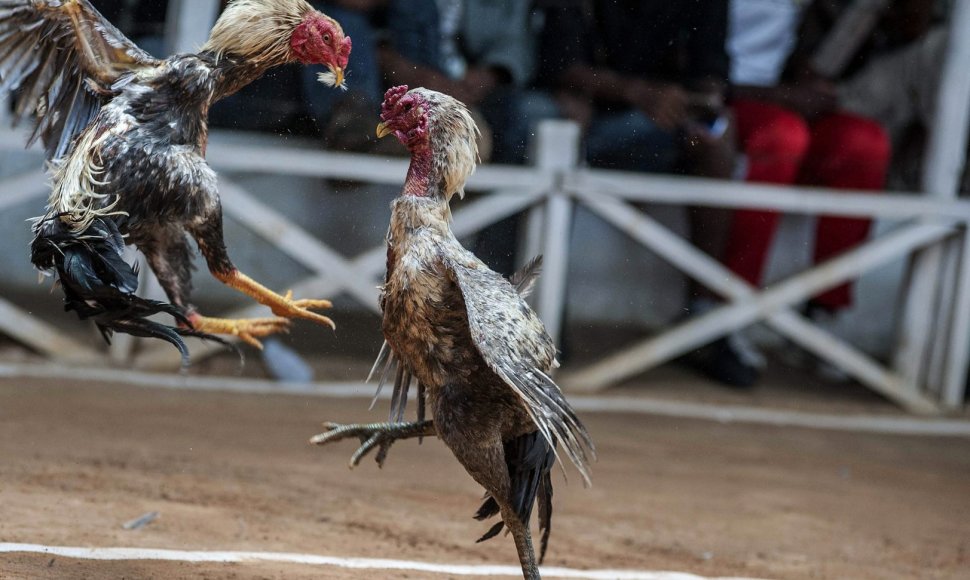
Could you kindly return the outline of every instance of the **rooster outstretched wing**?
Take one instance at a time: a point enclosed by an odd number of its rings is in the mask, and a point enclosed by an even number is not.
[[[49,159],[59,158],[68,151],[73,140],[92,120],[105,100],[127,76],[137,70],[158,65],[158,61],[139,48],[112,25],[86,0],[0,0],[0,95],[12,91],[15,121],[32,116],[34,127],[29,144],[40,138],[43,142]]]

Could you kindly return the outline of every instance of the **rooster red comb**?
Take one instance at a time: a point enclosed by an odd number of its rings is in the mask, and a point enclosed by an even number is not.
[[[390,88],[386,91],[382,105],[381,119],[384,121],[388,120],[397,104],[401,99],[409,90],[407,85],[401,85]]]

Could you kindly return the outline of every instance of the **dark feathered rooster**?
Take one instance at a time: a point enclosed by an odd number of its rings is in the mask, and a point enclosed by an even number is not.
[[[187,234],[194,238],[212,273],[217,279],[270,307],[276,316],[304,318],[332,326],[332,320],[313,311],[331,306],[326,300],[298,300],[272,292],[237,270],[228,257],[223,238],[221,206],[214,171],[206,164],[207,116],[212,103],[239,90],[271,67],[291,62],[326,64],[331,72],[321,75],[321,81],[340,87],[352,44],[336,21],[315,10],[305,0],[236,0],[227,6],[200,52],[156,60],[137,47],[101,16],[87,0],[0,0],[0,93],[12,91],[15,119],[31,118],[35,125],[31,140],[42,139],[51,165],[53,188],[46,214],[35,223],[30,259],[38,269],[55,272],[64,290],[66,309],[95,321],[107,340],[113,331],[162,338],[177,346],[187,361],[183,335],[232,334],[259,348],[258,337],[287,329],[287,318],[233,320],[202,317],[190,306],[191,252]],[[172,303],[145,300],[136,296],[138,274],[121,256],[126,242],[140,248]],[[147,320],[147,316],[160,312],[171,314],[179,324],[171,327]]]
[[[486,500],[475,516],[481,520],[500,514],[501,520],[481,540],[496,536],[505,525],[513,535],[525,578],[539,578],[529,527],[533,506],[537,504],[543,536],[539,561],[545,551],[551,516],[551,473],[558,443],[588,482],[588,462],[594,451],[589,435],[548,373],[556,366],[554,345],[537,316],[519,295],[531,285],[538,263],[510,283],[461,246],[450,229],[449,201],[454,194],[462,194],[465,181],[475,168],[477,130],[464,105],[450,97],[430,90],[396,87],[386,93],[378,136],[394,134],[411,152],[411,163],[402,195],[393,203],[391,223],[387,237],[387,273],[381,299],[385,345],[374,369],[383,365],[386,376],[394,360],[398,361],[390,423],[342,426],[327,423],[328,431],[311,439],[319,445],[357,436],[363,443],[351,459],[354,465],[369,451],[379,446],[378,463],[383,462],[390,444],[398,439],[436,435],[449,447],[468,472],[486,491]],[[418,381],[418,422],[401,423],[412,377]],[[432,421],[423,420],[425,400],[430,406]]]

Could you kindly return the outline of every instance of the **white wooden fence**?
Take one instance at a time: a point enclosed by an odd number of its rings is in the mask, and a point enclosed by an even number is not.
[[[468,189],[490,193],[456,207],[454,230],[461,237],[514,214],[527,211],[530,217],[524,255],[545,254],[545,270],[536,298],[537,309],[554,338],[561,334],[572,217],[576,207],[583,206],[725,298],[723,307],[682,323],[564,377],[563,384],[574,391],[597,391],[636,375],[735,330],[760,321],[914,413],[934,413],[963,404],[970,346],[970,203],[957,199],[957,182],[966,149],[970,78],[963,69],[970,60],[970,35],[952,34],[930,151],[924,192],[881,196],[808,188],[795,188],[594,170],[579,165],[579,130],[571,123],[548,121],[538,129],[534,167],[480,167]],[[404,160],[299,149],[281,144],[271,148],[234,145],[215,138],[208,152],[210,162],[220,173],[225,213],[314,273],[293,288],[300,296],[333,295],[343,291],[376,310],[376,285],[383,274],[385,251],[382,245],[345,258],[231,180],[233,172],[310,176],[386,184],[402,184],[407,167]],[[846,253],[764,289],[754,288],[673,232],[634,207],[633,203],[712,206],[723,208],[766,208],[783,212],[897,219],[899,227]],[[796,307],[813,295],[904,256],[914,257],[894,359],[886,366],[796,313]],[[54,358],[104,364],[105,354],[69,339],[0,297],[0,331]],[[37,170],[0,181],[0,210],[35,197],[40,210],[47,189],[39,161]],[[155,369],[177,364],[166,345],[152,345],[128,363],[128,367]],[[958,0],[952,24],[955,31],[970,30],[970,0]],[[15,131],[0,132],[0,152],[20,149],[23,135]],[[226,316],[249,316],[263,314],[250,308]],[[196,360],[208,352],[205,346],[193,350]]]

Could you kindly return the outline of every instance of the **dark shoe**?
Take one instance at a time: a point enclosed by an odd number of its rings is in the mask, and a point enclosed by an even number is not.
[[[750,359],[727,338],[721,338],[693,352],[685,357],[686,363],[709,378],[725,385],[737,388],[750,388],[760,379],[760,369],[758,364]]]

